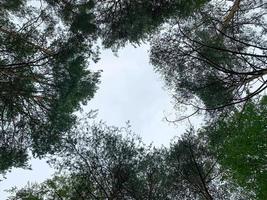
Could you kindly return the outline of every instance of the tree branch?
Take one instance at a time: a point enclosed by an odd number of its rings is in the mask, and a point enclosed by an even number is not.
[[[49,49],[42,47],[30,41],[27,41],[26,39],[25,43],[29,44],[31,46],[47,55],[51,56],[54,55],[54,52]],[[15,38],[19,37],[19,33],[16,32],[11,30],[8,30],[2,27],[0,27],[0,32],[4,33],[14,38]]]

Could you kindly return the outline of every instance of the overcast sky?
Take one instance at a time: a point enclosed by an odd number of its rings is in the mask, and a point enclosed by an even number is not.
[[[101,60],[93,66],[94,70],[99,69],[103,70],[100,87],[95,96],[83,110],[88,111],[91,109],[98,109],[98,120],[104,120],[109,125],[124,126],[126,121],[130,121],[134,132],[142,137],[145,143],[149,143],[153,142],[155,146],[168,145],[172,137],[179,135],[184,132],[185,124],[180,124],[176,127],[169,124],[163,120],[165,116],[173,113],[172,107],[171,98],[167,91],[163,89],[164,84],[159,75],[154,72],[152,67],[149,63],[147,46],[135,48],[129,46],[118,52],[118,58],[109,50],[102,51]],[[19,187],[26,185],[28,181],[32,182],[36,181],[40,182],[48,178],[53,172],[46,163],[46,161],[32,160],[32,170],[28,170],[16,169],[7,175],[7,179],[0,183],[0,200],[5,200],[8,194],[2,191],[8,189],[15,185]]]

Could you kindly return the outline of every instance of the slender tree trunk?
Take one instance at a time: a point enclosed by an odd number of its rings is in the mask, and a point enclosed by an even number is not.
[[[230,22],[234,17],[236,13],[239,9],[240,8],[240,4],[241,0],[235,0],[232,7],[231,8],[229,12],[223,19],[222,25],[221,26],[220,31],[223,32],[226,30]]]
[[[192,148],[190,147],[192,146],[187,147],[189,148],[190,153],[192,157],[192,159],[197,170],[197,172],[201,182],[200,188],[203,188],[203,192],[202,193],[205,199],[209,200],[213,200],[213,198],[209,191],[207,187],[205,178],[204,178],[202,173],[200,169],[196,159]]]

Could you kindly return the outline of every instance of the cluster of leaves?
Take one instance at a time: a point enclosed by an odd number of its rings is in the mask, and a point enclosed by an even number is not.
[[[267,137],[266,133],[267,121],[267,99],[265,95],[261,100],[248,102],[242,112],[236,112],[232,117],[224,119],[222,118],[216,121],[204,131],[209,137],[211,147],[218,158],[219,162],[224,168],[230,172],[228,176],[234,179],[242,186],[247,189],[255,192],[258,200],[267,199],[267,188],[266,184],[267,176],[267,170],[266,166],[267,160]]]
[[[148,38],[152,34],[153,34],[158,27],[163,24],[170,18],[176,17],[178,16],[182,18],[188,16],[193,12],[200,8],[204,4],[210,0],[171,0],[173,1],[165,0],[148,0],[144,1],[128,0],[123,0],[119,1],[113,0],[109,1],[105,0],[100,0],[96,2],[95,10],[97,23],[98,27],[99,25],[100,35],[103,40],[104,47],[110,47],[117,48],[123,46],[128,42],[135,44],[140,44],[140,40],[141,41]]]

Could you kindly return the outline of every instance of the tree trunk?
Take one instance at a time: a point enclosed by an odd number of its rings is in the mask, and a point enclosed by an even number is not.
[[[220,32],[224,32],[227,28],[230,22],[234,17],[236,12],[239,10],[240,6],[240,4],[241,0],[235,0],[232,7],[231,8],[229,12],[223,19],[223,20],[220,30],[219,28]]]

